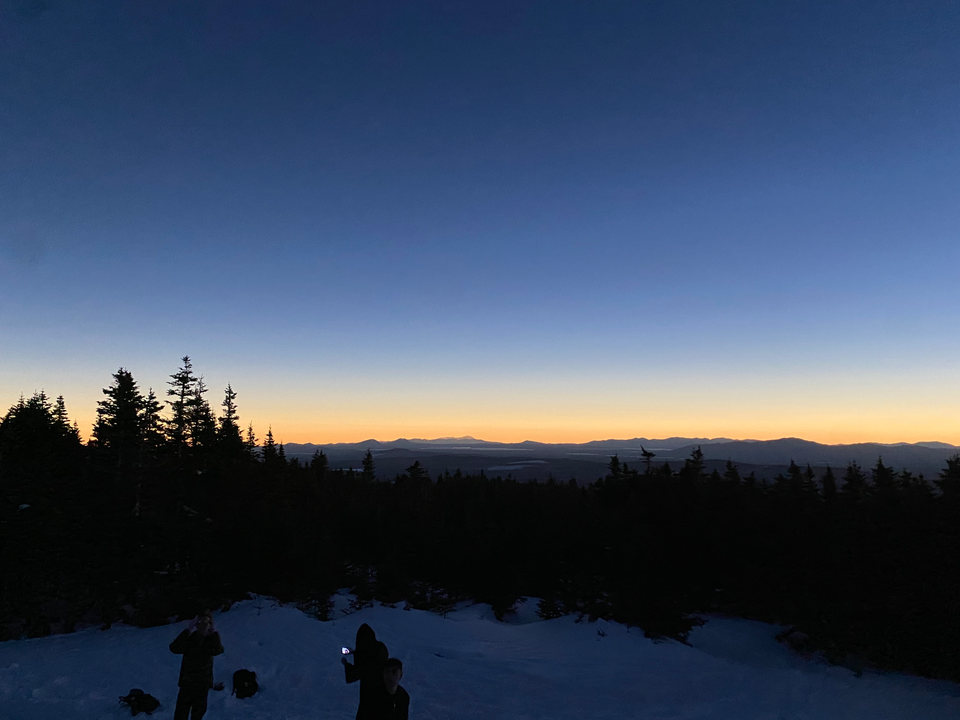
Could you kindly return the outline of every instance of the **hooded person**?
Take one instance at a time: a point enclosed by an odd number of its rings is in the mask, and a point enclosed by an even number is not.
[[[356,646],[352,653],[354,660],[353,664],[349,663],[346,658],[341,659],[345,669],[346,683],[360,682],[359,702],[356,720],[373,720],[377,717],[376,704],[383,687],[383,668],[389,656],[388,650],[384,643],[378,641],[372,628],[364,622],[359,628],[356,635]]]
[[[184,630],[169,646],[172,653],[183,655],[178,683],[180,688],[174,713],[174,720],[201,720],[206,711],[208,693],[213,684],[213,657],[224,652],[219,635],[215,630],[212,617],[208,611],[194,618],[188,629]]]

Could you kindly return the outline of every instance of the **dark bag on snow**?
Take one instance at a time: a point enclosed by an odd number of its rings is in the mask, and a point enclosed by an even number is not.
[[[142,712],[147,714],[151,714],[160,707],[160,702],[154,697],[145,693],[140,689],[136,688],[130,690],[127,696],[122,696],[118,699],[130,707],[133,717]]]
[[[255,672],[246,669],[236,670],[233,676],[233,694],[240,699],[251,697],[258,691],[258,685]]]

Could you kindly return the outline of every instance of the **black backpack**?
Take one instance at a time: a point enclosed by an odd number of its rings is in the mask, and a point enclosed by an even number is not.
[[[151,714],[160,707],[160,702],[154,697],[145,693],[140,689],[136,688],[130,690],[127,696],[122,696],[118,699],[130,707],[133,716],[137,715],[141,712]]]
[[[244,669],[240,669],[235,672],[233,676],[233,693],[239,700],[253,696],[257,692],[259,687],[256,678],[256,673],[252,671]]]

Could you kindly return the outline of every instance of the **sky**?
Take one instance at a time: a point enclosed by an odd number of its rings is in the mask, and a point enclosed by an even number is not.
[[[288,443],[469,435],[499,441],[579,442],[606,438],[698,436],[766,439],[793,436],[824,442],[960,441],[960,4],[937,2],[385,2],[234,2],[170,3],[0,0],[0,411],[37,390],[65,396],[68,409],[88,434],[102,390],[120,366],[158,392],[188,354],[217,406],[228,381],[237,392],[241,420]]]

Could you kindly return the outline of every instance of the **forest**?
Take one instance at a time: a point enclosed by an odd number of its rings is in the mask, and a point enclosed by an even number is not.
[[[741,475],[735,465],[707,474],[699,449],[678,467],[650,462],[632,468],[612,456],[605,475],[587,485],[551,479],[524,483],[449,469],[433,478],[416,462],[396,478],[377,477],[375,458],[368,451],[361,470],[332,468],[321,450],[308,463],[288,458],[269,430],[263,442],[240,421],[237,393],[229,385],[215,411],[207,388],[187,356],[168,382],[161,399],[121,367],[104,390],[90,439],[84,442],[63,401],[39,392],[12,405],[0,422],[0,640],[70,632],[81,625],[160,625],[203,608],[223,607],[254,592],[294,603],[323,620],[338,588],[350,587],[359,606],[379,602],[445,613],[460,601],[486,602],[503,618],[522,596],[541,597],[538,612],[545,619],[571,613],[587,622],[602,617],[640,628],[651,638],[684,640],[702,613],[718,613],[782,623],[784,640],[800,652],[818,653],[831,660],[960,681],[960,455],[931,480],[878,462],[818,473],[794,463],[772,483]]]

